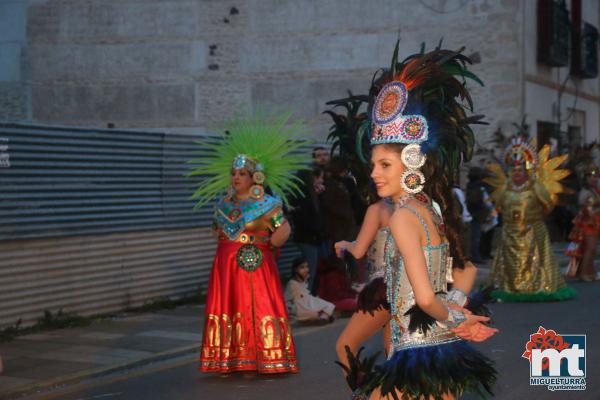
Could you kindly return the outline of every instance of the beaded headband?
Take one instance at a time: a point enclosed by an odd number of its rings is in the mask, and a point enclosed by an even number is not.
[[[262,166],[258,161],[251,158],[244,154],[239,154],[233,159],[232,169],[247,169],[252,174],[255,172],[264,170]]]
[[[265,183],[266,177],[264,173],[264,168],[262,164],[244,154],[238,154],[234,159],[232,167],[234,169],[247,169],[252,176],[254,183],[261,185]]]
[[[371,145],[377,144],[400,143],[405,144],[422,143],[428,139],[428,127],[426,119],[420,115],[404,115],[403,112],[406,106],[408,97],[408,91],[406,87],[402,82],[396,81],[387,84],[382,88],[375,101],[372,112],[372,124]]]

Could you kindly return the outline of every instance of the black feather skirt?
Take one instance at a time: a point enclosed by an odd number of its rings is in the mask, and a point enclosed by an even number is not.
[[[498,376],[492,361],[487,357],[472,347],[466,340],[456,340],[448,343],[406,349],[397,351],[382,365],[376,367],[367,383],[363,387],[365,396],[377,387],[381,387],[382,395],[390,395],[396,399],[415,399],[419,397],[441,399],[444,394],[452,394],[457,397],[467,393],[472,393],[481,397],[493,396],[492,389]],[[397,395],[401,392],[402,396]]]
[[[368,283],[359,294],[357,302],[357,311],[369,313],[372,315],[375,311],[382,310],[390,310],[390,306],[387,300],[386,293],[386,284],[383,278],[375,278]]]

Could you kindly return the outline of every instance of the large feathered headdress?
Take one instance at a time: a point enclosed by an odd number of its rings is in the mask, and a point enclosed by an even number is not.
[[[371,90],[372,95],[379,94],[384,88],[389,91],[387,109],[402,112],[398,131],[391,129],[381,131],[382,124],[386,125],[386,118],[375,118],[375,114],[380,114],[377,109],[373,110],[371,138],[372,143],[383,143],[393,141],[385,138],[386,133],[399,135],[401,143],[420,142],[422,151],[427,154],[429,160],[436,159],[438,165],[449,172],[456,171],[461,162],[471,160],[475,139],[470,124],[483,124],[481,115],[467,116],[467,111],[473,111],[473,103],[467,85],[467,78],[483,86],[480,79],[467,69],[471,59],[462,54],[464,48],[454,51],[441,49],[441,44],[434,50],[426,53],[423,47],[420,53],[409,56],[403,62],[398,62],[398,42],[394,52],[391,68],[374,80]],[[371,105],[376,108],[379,104],[376,99]]]
[[[299,183],[302,181],[293,174],[297,170],[306,168],[310,161],[309,153],[300,149],[309,143],[305,137],[306,133],[301,123],[290,123],[291,112],[270,118],[258,114],[245,118],[237,117],[225,122],[223,128],[224,134],[212,140],[197,142],[200,147],[197,153],[198,157],[188,162],[193,166],[187,176],[204,176],[192,198],[197,200],[196,209],[226,192],[230,187],[232,168],[247,168],[253,176],[254,183],[269,188],[287,204],[287,194],[294,192],[301,194]]]

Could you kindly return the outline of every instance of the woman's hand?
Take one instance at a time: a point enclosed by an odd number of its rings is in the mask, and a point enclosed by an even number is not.
[[[483,324],[483,322],[490,321],[489,317],[475,315],[464,313],[467,319],[457,327],[452,330],[455,334],[464,339],[476,342],[481,342],[486,340],[498,332],[499,330]]]
[[[337,257],[341,259],[343,256],[344,252],[348,250],[348,249],[352,244],[352,242],[344,241],[339,241],[334,244],[335,252]]]

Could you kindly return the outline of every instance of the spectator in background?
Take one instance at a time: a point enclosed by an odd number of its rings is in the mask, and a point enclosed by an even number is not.
[[[322,197],[323,214],[324,215],[328,254],[333,254],[333,244],[343,240],[351,241],[356,237],[357,231],[357,226],[350,193],[345,182],[348,176],[348,172],[347,168],[339,157],[333,157],[327,167],[327,174],[325,182],[325,190]]]
[[[308,280],[310,275],[309,266],[305,258],[299,257],[292,262],[292,276],[286,286],[285,295],[286,303],[290,316],[294,316],[298,321],[305,322],[333,322],[333,313],[335,309],[335,305],[320,298],[310,295],[308,288]]]
[[[484,203],[488,211],[486,219],[481,225],[481,231],[482,233],[480,247],[480,254],[483,259],[492,259],[492,245],[495,229],[499,223],[499,216],[497,210],[496,210],[489,194],[492,191],[485,184],[484,188],[483,197]]]
[[[458,205],[457,209],[460,210],[461,216],[462,225],[461,234],[461,240],[463,248],[464,254],[469,254],[470,248],[470,239],[471,231],[470,227],[472,219],[473,219],[467,207],[466,200],[466,196],[462,189],[457,184],[453,188],[453,192],[454,198]]]
[[[600,168],[593,163],[586,167],[583,186],[578,195],[579,212],[574,220],[574,225],[569,238],[574,242],[569,247],[566,254],[572,258],[567,271],[567,276],[572,277],[576,277],[585,282],[592,282],[597,280],[597,274],[594,262],[596,255],[597,244],[600,233],[600,189],[598,177],[600,176]]]
[[[312,154],[313,160],[313,166],[317,167],[323,170],[325,170],[330,158],[330,154],[329,152],[326,148],[322,147],[315,147],[313,150]]]
[[[307,260],[309,268],[309,276],[308,288],[311,293],[316,293],[318,285],[316,281],[317,271],[317,267],[320,259],[325,257],[326,253],[324,245],[325,236],[324,227],[324,221],[319,198],[325,189],[324,184],[324,172],[320,167],[315,167],[310,171],[301,171],[298,175],[303,182],[302,188],[304,196],[298,196],[294,197],[290,200],[291,210],[291,217],[294,228],[294,240],[304,258]]]
[[[479,263],[483,262],[480,251],[482,231],[482,226],[486,221],[491,211],[486,204],[486,198],[489,196],[485,189],[483,182],[484,174],[484,169],[477,167],[473,167],[469,169],[468,177],[469,181],[466,190],[466,202],[468,210],[472,217],[472,220],[470,225],[471,229],[470,254],[472,262]]]

